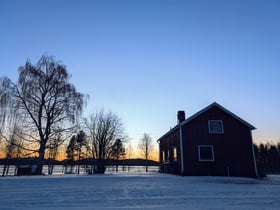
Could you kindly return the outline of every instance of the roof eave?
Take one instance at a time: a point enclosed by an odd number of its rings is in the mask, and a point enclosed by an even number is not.
[[[171,134],[172,133],[177,130],[182,123],[179,124],[174,127],[169,131],[162,136],[156,141],[159,142],[167,136]]]

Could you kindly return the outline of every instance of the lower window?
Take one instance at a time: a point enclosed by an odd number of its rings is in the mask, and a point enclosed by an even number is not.
[[[214,150],[212,145],[199,145],[198,147],[199,161],[214,161]]]
[[[177,161],[177,148],[175,146],[173,149],[173,161]]]
[[[162,151],[162,162],[165,162],[165,151]]]

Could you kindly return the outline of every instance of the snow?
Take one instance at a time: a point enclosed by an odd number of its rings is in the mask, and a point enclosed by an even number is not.
[[[138,210],[143,209],[174,209],[178,210],[183,209],[255,209],[280,209],[280,176],[270,176],[265,179],[257,179],[230,177],[186,177],[156,173],[156,172],[144,173],[146,172],[117,173],[112,172],[102,175],[62,175],[44,176],[0,177],[0,210],[9,209],[59,209],[57,210],[68,209],[72,210],[81,209],[134,209]]]

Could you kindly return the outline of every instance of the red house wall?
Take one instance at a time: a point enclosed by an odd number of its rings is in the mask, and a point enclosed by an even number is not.
[[[183,124],[182,130],[184,153],[184,175],[203,175],[232,176],[236,176],[255,177],[256,175],[253,156],[252,143],[251,130],[244,124],[219,108],[214,106],[208,110],[184,125]],[[199,155],[198,146],[201,145],[213,145],[214,151],[214,161],[199,161]],[[213,134],[209,133],[208,124],[208,120],[222,120],[224,133],[220,134]],[[178,143],[177,139],[176,143]]]

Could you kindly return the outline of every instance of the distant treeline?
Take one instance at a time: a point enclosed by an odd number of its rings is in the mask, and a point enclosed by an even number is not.
[[[260,176],[264,176],[267,174],[279,174],[280,172],[280,143],[276,144],[267,143],[265,144],[262,143],[258,145],[254,145],[255,152],[257,165],[258,171]]]
[[[135,159],[128,159],[120,160],[106,159],[108,160],[104,160],[106,165],[116,165],[135,166],[147,166],[145,165],[152,166],[159,166],[159,162],[153,161],[153,160]],[[51,159],[45,159],[44,161],[44,165],[92,165],[94,164],[96,160],[92,159],[83,159],[79,161],[65,160],[60,161]],[[5,164],[12,165],[28,165],[37,164],[37,158],[14,158],[9,160],[5,159],[0,159],[0,165],[7,165]]]

